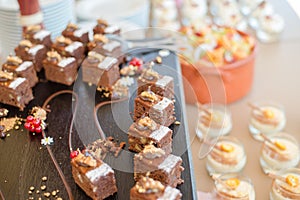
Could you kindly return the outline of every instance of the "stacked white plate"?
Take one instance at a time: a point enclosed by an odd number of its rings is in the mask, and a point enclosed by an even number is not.
[[[2,57],[6,57],[8,54],[13,52],[18,43],[22,37],[22,28],[19,21],[19,6],[16,0],[0,0],[0,51]],[[59,35],[69,22],[76,22],[74,6],[74,0],[40,0],[40,4],[44,17],[44,25],[46,30],[49,30],[52,34],[52,40]]]

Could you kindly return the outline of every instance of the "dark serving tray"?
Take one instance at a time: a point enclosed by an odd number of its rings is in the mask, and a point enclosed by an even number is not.
[[[68,199],[67,191],[49,154],[46,147],[40,144],[42,136],[38,134],[34,136],[30,134],[21,126],[19,130],[13,130],[9,132],[10,136],[0,140],[0,189],[3,195],[6,200],[29,199],[29,197],[43,197],[43,191],[40,190],[40,185],[45,184],[48,192],[59,189],[58,196],[64,199]],[[71,87],[69,87],[51,82],[41,81],[33,90],[35,98],[27,107],[23,113],[13,107],[5,105],[0,105],[0,107],[9,108],[9,117],[18,116],[25,118],[29,110],[34,106],[41,106],[48,96],[58,91],[67,89],[75,91],[79,97],[78,106],[72,138],[72,145],[73,149],[82,148],[86,145],[100,138],[100,136],[96,128],[93,116],[94,106],[100,102],[108,101],[93,87],[81,82],[81,73],[79,69],[78,81]],[[189,200],[196,199],[196,190],[195,186],[188,131],[185,114],[185,104],[179,63],[176,54],[171,52],[169,56],[163,58],[163,64],[153,66],[161,75],[169,75],[173,77],[175,82],[175,105],[176,117],[181,125],[171,125],[171,129],[174,131],[173,140],[173,154],[180,156],[183,160],[183,166],[185,169],[182,174],[184,183],[178,187],[183,194],[182,200]],[[62,171],[75,199],[79,200],[90,199],[75,183],[72,176],[71,171],[68,142],[68,133],[71,119],[73,114],[74,102],[70,94],[64,94],[55,98],[49,103],[51,111],[48,115],[47,121],[48,127],[45,134],[54,138],[54,143],[50,147]],[[111,104],[107,104],[101,107],[98,112],[98,116],[99,122],[106,136],[112,136],[118,141],[123,141],[127,142],[127,131],[132,122],[133,100],[135,97],[137,85],[136,86],[136,79],[134,85],[130,86],[130,98],[124,101]],[[107,199],[112,199],[124,200],[129,199],[129,190],[134,185],[133,174],[133,153],[127,150],[128,144],[118,157],[108,156],[104,160],[115,170],[118,192]],[[142,58],[147,61],[154,59],[158,53],[158,49],[141,49],[127,52],[127,55],[133,55]],[[33,194],[28,194],[29,189],[32,185],[36,188]],[[40,181],[45,175],[49,179],[45,182]],[[36,194],[38,188],[40,193]],[[49,199],[56,199],[52,197]]]

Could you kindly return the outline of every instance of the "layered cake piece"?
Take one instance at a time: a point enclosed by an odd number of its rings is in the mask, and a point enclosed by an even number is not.
[[[65,57],[74,57],[79,65],[81,63],[85,56],[84,54],[85,50],[83,44],[83,43],[77,41],[73,42],[70,38],[67,38],[63,36],[59,36],[58,38],[57,36],[55,43],[53,43],[52,48],[58,52],[61,55]]]
[[[31,61],[27,61],[23,62],[19,57],[15,56],[9,56],[8,55],[7,60],[2,66],[2,70],[4,71],[11,72],[15,74],[15,76],[22,77],[26,78],[29,82],[30,87],[31,87],[35,86],[38,81],[37,74],[36,76],[36,71],[34,70],[34,66],[32,62]]]
[[[71,85],[75,80],[77,76],[77,71],[78,65],[77,67],[76,59],[73,57],[62,57],[58,52],[54,51],[49,51],[47,54],[47,58],[43,61],[45,72],[46,79],[55,82],[67,85]]]
[[[40,44],[35,45],[28,40],[22,40],[19,44],[15,49],[15,51],[16,55],[20,57],[22,60],[27,61],[32,61],[34,65],[36,71],[39,72],[43,67],[43,63],[42,63],[46,56],[47,50],[47,49],[44,45]]]
[[[181,192],[177,189],[169,186],[165,186],[161,183],[158,181],[153,180],[152,178],[146,177],[142,177],[133,187],[130,191],[130,200],[180,200],[182,196]]]
[[[83,29],[79,28],[76,24],[70,23],[69,23],[66,28],[66,29],[62,31],[62,35],[65,37],[69,38],[73,41],[77,41],[83,43],[85,47],[89,41],[89,39],[88,30]]]
[[[157,123],[158,123],[165,126],[170,126],[176,120],[174,108],[174,102],[169,99],[165,97],[162,97],[156,94],[149,90],[148,91],[144,91],[135,98],[134,105],[134,121],[136,121],[143,116],[148,116]]]
[[[144,148],[147,145],[152,144],[159,148],[160,148],[167,154],[168,154],[172,152],[172,130],[165,126],[158,124],[153,120],[148,117],[143,117],[129,127],[128,134],[128,141],[129,145],[128,149],[135,152],[141,152]]]
[[[82,64],[83,77],[83,81],[89,83],[99,86],[110,88],[113,86],[113,85],[120,77],[119,69],[117,59],[116,59],[112,57],[104,57],[104,56],[93,51],[89,52],[88,56],[84,61]]]
[[[105,35],[99,34],[95,34],[93,37],[93,41],[89,42],[87,45],[88,50],[91,51],[95,48],[97,47],[99,48],[105,44],[108,43],[109,40],[108,39]]]
[[[98,19],[97,22],[96,26],[93,29],[93,33],[96,34],[114,34],[119,35],[121,31],[120,27],[119,27],[115,25],[109,25],[106,21],[102,19]]]
[[[101,200],[106,198],[114,194],[117,190],[115,177],[113,169],[108,165],[102,161],[94,158],[87,152],[82,153],[78,150],[79,154],[71,160],[72,172],[73,177],[77,185],[90,197],[94,200]]]
[[[52,43],[51,38],[51,34],[49,31],[45,30],[44,31],[40,25],[34,25],[32,26],[28,26],[26,30],[23,35],[24,39],[31,41],[34,44],[40,44],[45,45],[49,50],[51,47]]]
[[[174,81],[172,77],[159,75],[156,71],[153,70],[151,66],[146,70],[144,71],[138,79],[138,94],[142,93],[142,92],[147,90],[148,88],[156,94],[160,95],[160,96],[172,99],[174,98]]]
[[[19,107],[22,112],[25,107],[27,103],[28,104],[33,98],[33,96],[31,88],[30,88],[28,80],[26,78],[20,77],[15,78],[12,73],[1,71],[0,72],[0,102],[6,104],[14,106]]]
[[[92,50],[103,55],[113,57],[118,59],[120,63],[121,62],[122,62],[124,56],[122,55],[121,44],[120,42],[112,40],[110,40],[108,41],[102,45],[98,45]]]
[[[146,146],[142,151],[134,156],[134,179],[137,181],[143,177],[147,174],[149,177],[159,181],[165,185],[169,185],[175,187],[184,182],[181,178],[181,172],[185,169],[181,165],[183,160],[179,157],[171,154],[167,155],[164,150],[156,147],[152,144]]]

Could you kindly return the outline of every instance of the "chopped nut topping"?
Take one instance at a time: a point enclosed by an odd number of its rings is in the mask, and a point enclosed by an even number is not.
[[[11,80],[13,80],[13,73],[6,72],[2,71],[0,71],[0,82],[5,82]]]
[[[138,192],[141,193],[159,193],[164,191],[165,187],[162,183],[151,178],[147,177],[143,177],[137,182],[135,186]]]
[[[56,42],[60,43],[64,43],[64,44],[68,45],[72,43],[71,39],[67,38],[63,36],[59,36],[56,38]]]
[[[78,156],[74,158],[76,163],[79,165],[89,167],[95,167],[97,166],[97,162],[92,156],[88,155],[87,156],[83,154],[79,151],[79,152]]]
[[[148,145],[146,145],[143,150],[143,153],[146,158],[151,159],[165,155],[165,151],[160,148],[157,148],[152,144]]]
[[[62,59],[60,54],[56,51],[53,50],[48,52],[47,53],[48,60],[49,58],[50,60],[53,59],[57,60],[57,62],[60,62],[61,58]]]
[[[17,56],[13,56],[9,55],[7,58],[7,62],[10,63],[11,63],[17,66],[21,64],[22,64],[23,60],[22,62],[22,59]]]
[[[152,102],[154,102],[158,100],[158,97],[151,91],[143,91],[141,94],[142,99],[145,100]]]
[[[24,46],[30,48],[33,46],[31,42],[28,40],[22,40],[19,44],[20,46]]]
[[[151,130],[155,130],[156,128],[156,123],[152,119],[148,117],[143,117],[145,118],[141,118],[138,122],[138,126],[139,124],[140,128],[147,128]]]
[[[30,25],[32,26],[28,26],[27,29],[28,32],[36,32],[41,30],[42,29],[41,25]]]
[[[156,80],[160,77],[159,76],[158,72],[157,72],[152,69],[152,65],[154,64],[151,64],[147,70],[146,69],[142,75],[142,77],[148,80]]]
[[[276,147],[283,151],[286,150],[286,146],[282,143],[278,141],[275,141],[274,143]]]
[[[224,143],[220,145],[220,149],[225,152],[228,152],[229,153],[234,151],[234,146],[233,146],[230,144],[224,144]]]
[[[226,185],[233,189],[235,189],[239,186],[240,182],[240,180],[236,178],[229,178],[231,179],[227,179],[225,183],[226,183]]]
[[[9,111],[8,110],[4,108],[0,108],[0,117],[4,117],[7,116],[7,115]]]
[[[286,181],[291,187],[295,187],[299,186],[299,181],[298,177],[297,177],[293,175],[289,175],[286,177]]]
[[[105,57],[102,55],[96,52],[92,51],[91,50],[88,54],[89,59],[90,58],[94,58],[98,60],[100,62],[102,62],[103,61]]]
[[[73,29],[77,30],[75,29],[78,29],[78,26],[77,25],[73,23],[69,23],[67,26],[67,28]]]
[[[36,118],[43,120],[43,121],[47,119],[47,112],[43,109],[40,107],[36,107],[38,106],[34,107],[33,107],[31,111],[32,115]]]
[[[271,110],[267,109],[266,108],[263,112],[264,117],[268,119],[273,119],[275,116],[274,112]]]
[[[97,19],[97,24],[102,25],[108,26],[108,25],[107,21],[106,21],[102,19]]]
[[[100,42],[107,43],[108,42],[108,38],[104,35],[100,34],[95,34],[94,37],[94,41],[96,42]]]

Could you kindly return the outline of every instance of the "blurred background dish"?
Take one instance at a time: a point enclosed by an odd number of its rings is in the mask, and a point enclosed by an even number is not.
[[[12,53],[18,42],[22,36],[22,28],[19,21],[19,6],[17,0],[0,0],[0,39],[1,51],[2,57],[6,57],[10,53]],[[40,4],[44,17],[44,23],[45,29],[50,31],[52,34],[52,40],[56,37],[61,34],[61,32],[66,26],[70,22],[76,22],[75,12],[74,7],[74,0],[40,0]]]

